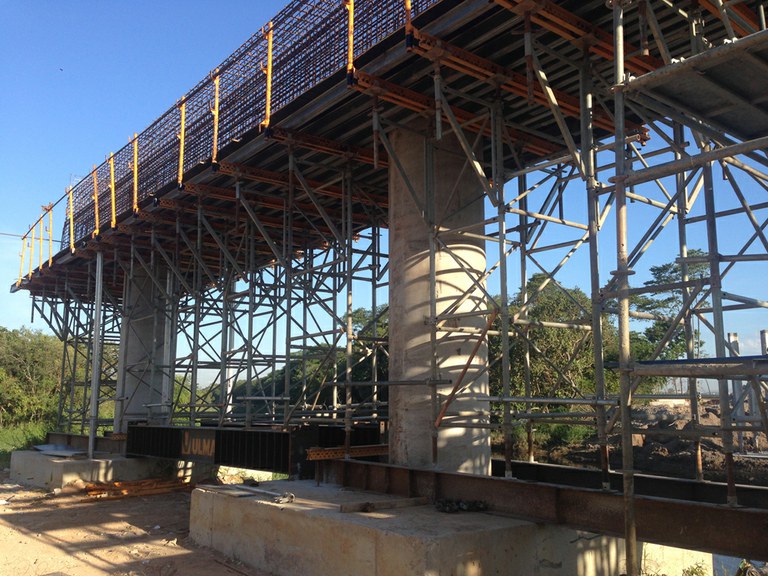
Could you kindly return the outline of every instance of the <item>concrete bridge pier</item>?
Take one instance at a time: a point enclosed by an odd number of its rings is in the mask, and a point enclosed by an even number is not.
[[[161,280],[165,287],[165,294],[173,294],[171,272],[162,268],[155,270],[154,279],[143,269],[135,268],[132,274],[126,276],[124,304],[120,338],[114,424],[114,433],[124,433],[131,421],[149,421],[154,424],[170,424],[170,411],[173,389],[170,365],[175,356],[173,352],[175,331],[166,299],[155,283]]]
[[[481,187],[456,138],[450,134],[435,142],[432,130],[414,131],[398,129],[388,134],[395,157],[390,160],[389,177],[390,308],[389,373],[391,381],[451,381],[436,387],[437,398],[428,386],[412,384],[392,387],[390,391],[390,462],[410,467],[435,467],[440,470],[484,474],[490,474],[490,438],[488,430],[471,426],[479,422],[478,412],[488,410],[488,375],[481,372],[488,362],[487,342],[480,335],[487,321],[479,312],[488,309],[485,294],[472,282],[482,276],[486,268],[484,240],[465,236],[454,230],[482,222],[484,218],[484,202]],[[455,384],[462,382],[440,428],[434,426],[439,411]],[[442,315],[451,315],[440,328]],[[481,227],[471,232],[483,233]],[[449,421],[454,427],[444,427]]]

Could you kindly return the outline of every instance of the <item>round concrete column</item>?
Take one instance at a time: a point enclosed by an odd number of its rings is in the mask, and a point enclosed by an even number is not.
[[[168,338],[174,336],[161,306],[162,302],[155,292],[152,280],[144,270],[138,269],[127,279],[124,294],[124,314],[122,320],[119,350],[114,425],[114,432],[125,432],[129,422],[138,420],[149,421],[154,424],[168,424],[170,415],[169,404],[172,393],[171,383],[168,370],[171,360],[168,356],[172,348]],[[157,275],[163,279],[170,277],[170,273],[162,268]]]
[[[449,231],[484,220],[484,203],[476,176],[465,163],[465,157],[457,141],[447,136],[433,146],[423,135],[399,129],[390,135],[393,147],[417,197],[418,205],[392,160],[389,171],[390,297],[389,380],[422,381],[433,378],[457,382],[468,363],[469,367],[445,421],[469,427],[440,427],[437,439],[437,460],[433,461],[433,441],[435,410],[429,388],[423,385],[393,386],[390,390],[390,462],[411,467],[436,467],[441,470],[485,474],[490,473],[490,438],[488,430],[470,427],[480,422],[476,412],[488,410],[488,376],[480,373],[487,364],[487,342],[481,342],[474,358],[469,361],[480,336],[476,333],[438,331],[432,344],[433,314],[477,312],[488,308],[483,294],[473,284],[467,269],[476,280],[486,271],[484,241]],[[430,277],[430,213],[441,230],[440,239],[448,249],[436,244],[434,287]],[[447,329],[467,328],[478,332],[484,328],[485,320],[480,315],[449,319]],[[454,385],[438,385],[439,400],[443,403]],[[431,311],[431,299],[436,302],[436,310]],[[468,290],[469,296],[457,306]]]

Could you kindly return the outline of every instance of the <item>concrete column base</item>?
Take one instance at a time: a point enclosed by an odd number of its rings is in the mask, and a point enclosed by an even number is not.
[[[621,573],[624,555],[622,539],[581,532],[557,526],[545,526],[485,513],[463,512],[452,514],[438,512],[432,505],[385,509],[367,513],[341,513],[340,504],[401,500],[392,496],[347,490],[331,485],[316,487],[312,481],[291,482],[278,481],[260,484],[259,490],[281,493],[291,491],[296,499],[293,503],[275,504],[266,493],[228,487],[203,487],[193,491],[189,535],[199,544],[213,548],[236,560],[278,576],[342,574],[361,574],[380,576],[425,575],[476,576],[494,574],[519,574],[549,576],[614,576]],[[700,560],[711,569],[711,555],[668,548],[646,546],[644,558],[646,565],[659,573],[677,574]]]

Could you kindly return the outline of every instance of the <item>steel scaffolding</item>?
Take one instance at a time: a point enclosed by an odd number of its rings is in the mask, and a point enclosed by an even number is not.
[[[118,388],[127,375],[150,391],[142,421],[187,426],[334,425],[350,433],[358,425],[386,423],[388,386],[428,386],[432,395],[435,427],[480,426],[501,430],[508,475],[515,429],[525,429],[528,460],[534,460],[535,427],[543,424],[586,424],[596,430],[603,487],[608,486],[610,436],[620,430],[624,487],[628,574],[636,574],[632,435],[675,434],[694,442],[695,477],[702,480],[701,440],[719,436],[725,457],[730,504],[736,504],[733,454],[745,440],[768,432],[766,341],[755,355],[741,356],[734,330],[750,313],[765,326],[766,294],[759,280],[768,260],[766,146],[768,142],[768,45],[763,2],[638,0],[531,2],[527,0],[398,2],[295,0],[164,115],[46,211],[25,237],[18,288],[31,291],[40,314],[65,343],[60,425],[67,430],[87,429],[93,380],[102,407],[114,400],[116,427],[131,400]],[[425,151],[427,203],[419,208],[431,233],[430,258],[442,251],[466,272],[466,291],[426,321],[432,326],[433,373],[428,382],[396,382],[386,379],[388,177],[408,178],[390,141],[391,131],[411,129],[429,135]],[[455,158],[477,181],[477,200],[486,206],[486,220],[461,231],[444,227],[429,190],[437,176],[430,156],[447,133],[457,139],[464,154]],[[480,292],[486,303],[471,313],[481,319],[480,340],[495,342],[487,369],[466,371],[456,382],[440,380],[438,345],[456,331],[459,305]],[[677,432],[640,428],[631,411],[637,400],[679,398],[687,400],[689,426]],[[487,269],[472,272],[441,238],[454,232],[486,242]],[[492,382],[487,412],[469,415],[452,409],[454,398],[487,372]],[[113,361],[111,351],[94,367],[94,341],[125,348],[133,337],[145,348],[145,362]],[[658,319],[664,328],[646,357],[639,362],[633,336]],[[708,381],[714,382],[721,423],[712,427],[701,422]],[[640,387],[650,379],[681,378],[680,391],[649,394]],[[63,211],[63,251],[54,254],[51,244],[54,210]],[[556,317],[539,318],[536,306],[554,293],[563,300]],[[675,295],[663,311],[644,311],[636,302],[662,294]],[[652,284],[652,268],[673,260],[676,278]],[[130,335],[130,325],[140,314],[154,322],[142,335]],[[664,359],[665,350],[678,338],[685,344],[681,358]],[[93,308],[98,285],[106,294],[100,311]],[[47,221],[49,261],[42,261]],[[104,260],[102,275],[96,275],[96,257]]]

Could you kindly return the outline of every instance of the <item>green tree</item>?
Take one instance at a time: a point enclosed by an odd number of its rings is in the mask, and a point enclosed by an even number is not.
[[[633,339],[635,346],[633,354],[637,360],[650,359],[655,348],[659,345],[670,328],[672,319],[677,315],[683,304],[683,295],[680,289],[667,288],[650,294],[633,298],[632,305],[637,311],[659,314],[667,318],[655,320],[642,332],[642,336],[636,334]],[[681,282],[682,270],[680,263],[676,260],[668,263],[650,267],[652,278],[644,283],[645,286],[666,286]],[[685,356],[687,347],[685,333],[681,323],[660,354],[659,359],[678,359]],[[699,262],[688,265],[688,276],[690,280],[705,278],[709,274],[708,264]],[[697,356],[701,354],[702,343],[697,332],[694,336],[694,349]],[[688,252],[689,257],[706,257],[708,253],[694,248]]]
[[[58,402],[61,370],[62,343],[56,338],[25,327],[15,330],[0,327],[0,426],[11,426],[27,423],[55,423]]]
[[[591,321],[591,303],[589,298],[580,288],[563,288],[551,282],[544,285],[546,276],[537,273],[528,281],[528,293],[531,300],[525,315],[519,314],[525,300],[520,292],[513,298],[510,307],[510,315],[529,321],[530,325],[518,324],[512,330],[510,341],[510,390],[513,395],[521,395],[525,392],[526,372],[526,352],[529,356],[531,391],[533,396],[566,397],[594,392],[595,372],[591,332],[574,328],[548,326],[543,323],[552,322],[568,324],[589,325]],[[489,354],[494,363],[490,371],[490,383],[492,395],[500,394],[502,389],[500,358],[501,352],[501,338],[494,335],[489,338]],[[603,324],[604,339],[609,342],[615,339],[615,329],[606,320]],[[497,319],[496,328],[501,326]]]

